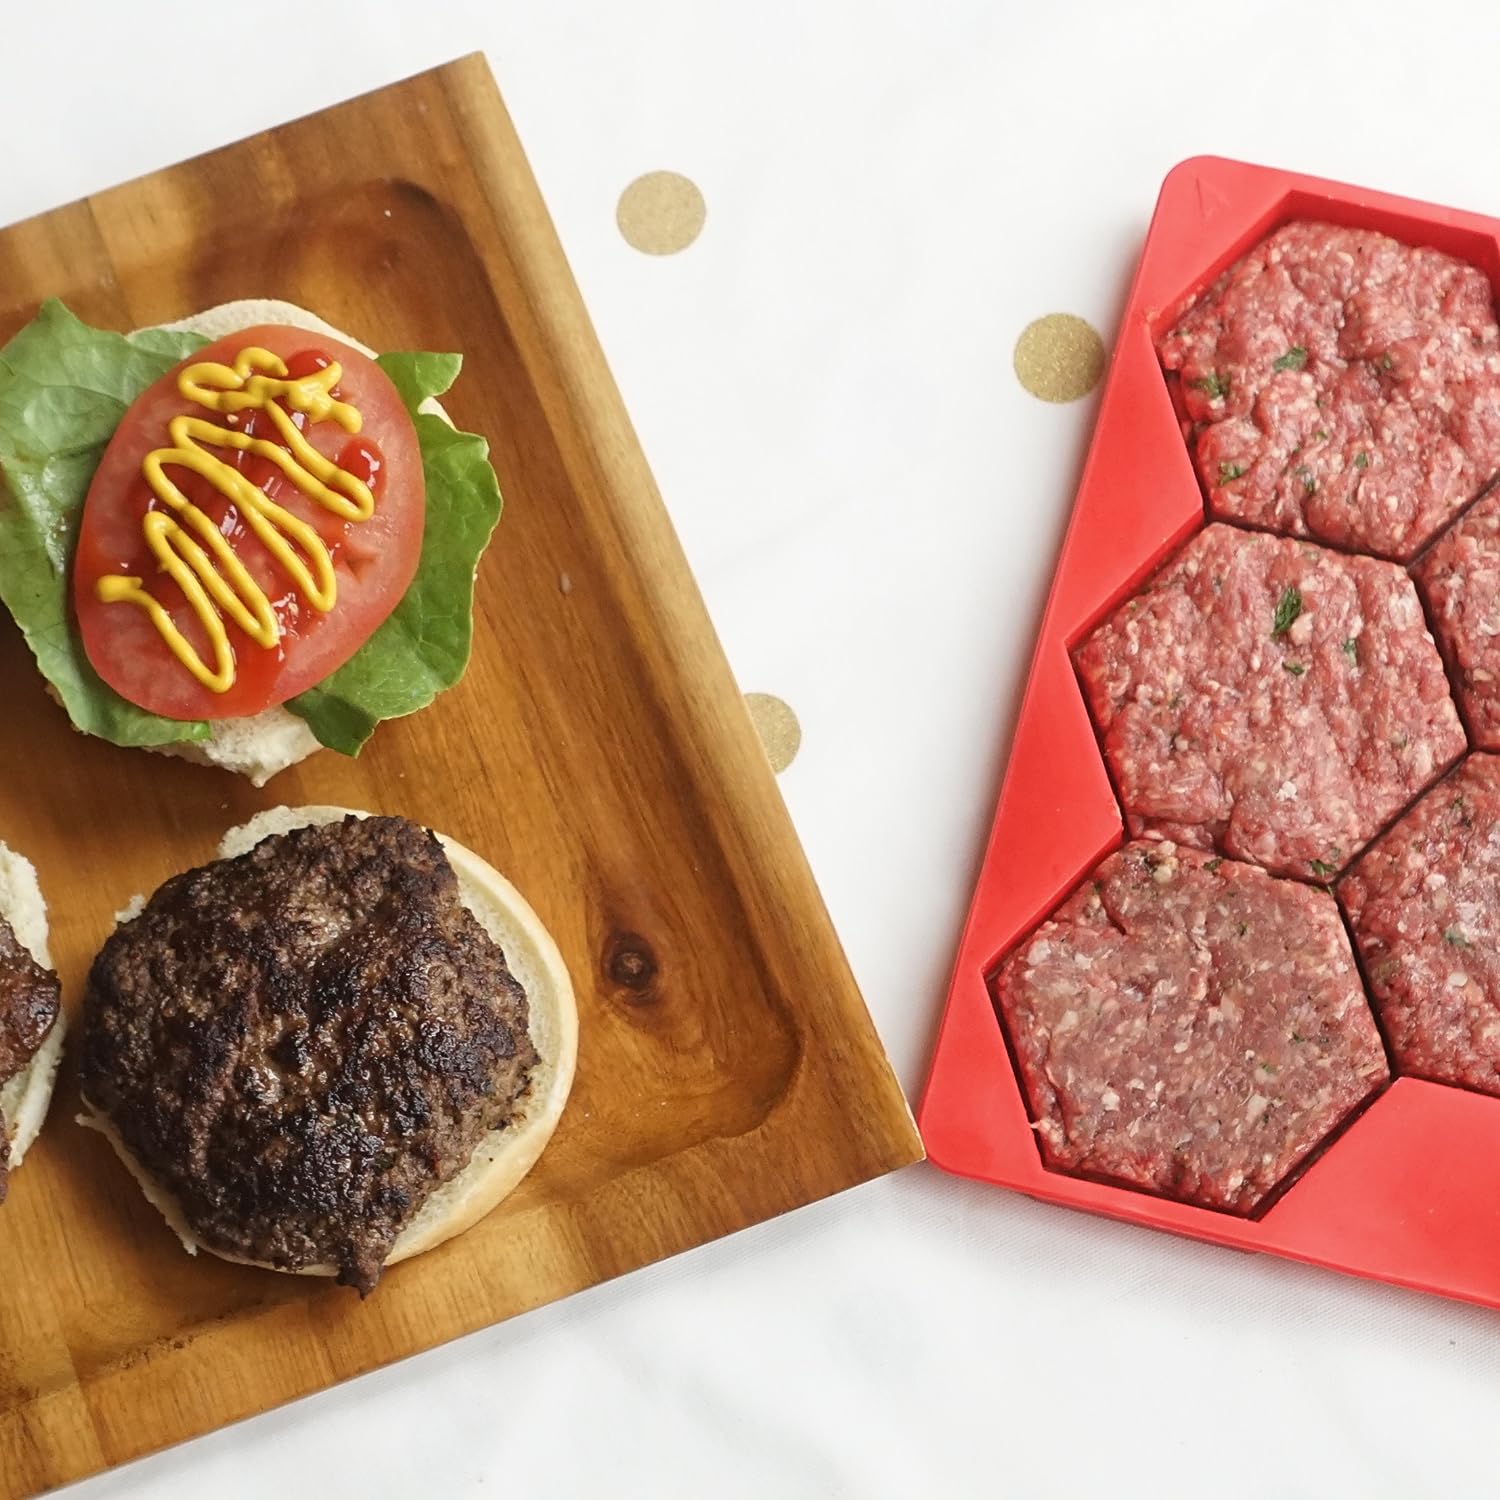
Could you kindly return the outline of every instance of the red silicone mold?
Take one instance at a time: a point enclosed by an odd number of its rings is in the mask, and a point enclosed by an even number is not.
[[[1154,339],[1230,263],[1281,222],[1313,218],[1382,230],[1408,243],[1430,245],[1481,267],[1500,292],[1500,220],[1223,159],[1194,157],[1173,169],[1163,185],[1122,320],[1094,434],[1045,611],[985,858],[962,939],[919,1121],[930,1158],[946,1170],[1018,1190],[1041,1199],[1237,1248],[1267,1252],[1500,1309],[1500,1098],[1400,1077],[1330,1143],[1260,1218],[1244,1219],[1044,1168],[988,984],[997,962],[1124,838],[1122,820],[1069,655],[1074,645],[1204,521],[1204,501],[1154,349]]]

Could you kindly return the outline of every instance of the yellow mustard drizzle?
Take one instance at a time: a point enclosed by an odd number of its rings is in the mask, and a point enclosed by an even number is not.
[[[165,509],[148,511],[142,523],[145,540],[161,568],[179,585],[212,646],[213,666],[208,665],[139,578],[110,573],[97,579],[95,595],[103,603],[128,602],[144,609],[174,655],[208,691],[226,693],[236,680],[235,660],[224,621],[227,616],[261,647],[273,648],[280,639],[280,626],[269,598],[244,566],[214,521],[183,494],[166,472],[175,466],[198,474],[230,501],[314,609],[325,614],[335,606],[337,587],[331,554],[315,528],[281,507],[209,448],[248,451],[272,462],[300,492],[342,519],[360,523],[373,515],[374,499],[368,485],[313,449],[279,400],[314,422],[331,419],[352,435],[361,431],[361,412],[329,394],[343,374],[337,362],[306,376],[290,380],[283,360],[263,348],[247,347],[229,365],[208,361],[185,367],[177,381],[180,394],[208,411],[229,416],[247,410],[267,412],[284,445],[188,414],[177,415],[167,424],[171,446],[150,451],[142,462],[142,474]]]

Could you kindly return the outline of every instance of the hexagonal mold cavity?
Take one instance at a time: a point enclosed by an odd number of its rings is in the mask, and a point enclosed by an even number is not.
[[[1465,751],[1465,736],[1412,581],[1395,563],[1344,554],[1293,539],[1213,523],[1198,533],[1137,593],[1084,639],[1073,654],[1131,835],[1160,837],[1247,860],[1277,873],[1325,882]]]
[[[1013,950],[994,975],[996,1002],[1023,1080],[1044,1160],[1055,1170],[1086,1174],[1216,1209],[1253,1214],[1390,1075],[1338,909],[1329,893],[1268,875],[1255,867],[1158,842],[1133,842],[1106,858],[1063,906]]]
[[[1289,194],[1277,228],[1256,242],[1157,334],[1158,351],[1211,516],[1406,562],[1472,501],[1500,471],[1500,331],[1493,306],[1494,240],[1458,233],[1435,238],[1411,223],[1379,223],[1380,214],[1335,224],[1303,195]]]

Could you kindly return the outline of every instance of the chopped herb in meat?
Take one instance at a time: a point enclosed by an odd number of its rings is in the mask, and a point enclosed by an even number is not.
[[[1300,479],[1304,494],[1309,496],[1317,492],[1317,482],[1310,469],[1304,465],[1299,465],[1295,471],[1296,476]]]
[[[1244,467],[1238,463],[1222,462],[1219,465],[1219,483],[1223,484],[1242,477],[1245,472]]]
[[[1278,371],[1293,370],[1301,370],[1307,364],[1307,350],[1300,346],[1293,346],[1273,362],[1273,369]]]
[[[1351,637],[1345,639],[1342,643],[1341,649],[1353,665],[1358,665],[1359,657],[1357,640]]]
[[[1283,589],[1277,603],[1273,619],[1272,638],[1285,635],[1302,612],[1302,598],[1300,590],[1296,585],[1289,585]]]
[[[1444,940],[1453,947],[1466,948],[1473,946],[1461,930],[1456,927],[1449,927],[1444,934]]]
[[[1228,397],[1230,386],[1228,380],[1222,378],[1216,373],[1211,373],[1206,377],[1188,382],[1189,388],[1201,391],[1212,401]]]
[[[1370,461],[1369,451],[1361,450],[1355,455],[1354,464],[1355,468],[1361,470],[1368,468]]]
[[[1294,661],[1283,661],[1283,668],[1294,677],[1300,677],[1308,670],[1304,664]]]
[[[1313,875],[1320,879],[1327,879],[1337,873],[1337,866],[1318,859],[1314,859],[1308,862]]]

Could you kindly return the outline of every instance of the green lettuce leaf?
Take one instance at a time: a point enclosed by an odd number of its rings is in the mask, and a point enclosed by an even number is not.
[[[464,675],[471,649],[474,578],[479,559],[499,518],[502,500],[484,438],[452,429],[442,418],[419,410],[425,400],[445,393],[459,374],[461,356],[404,353],[383,355],[377,361],[393,381],[414,418],[423,460],[427,505],[423,544],[416,575],[399,605],[352,658],[318,686],[289,701],[286,707],[303,718],[323,745],[350,755],[356,754],[381,719],[402,716],[422,708]]]
[[[462,364],[462,355],[413,352],[380,355],[376,361],[392,381],[409,411],[416,416],[424,401],[446,393],[458,378]]]
[[[52,683],[78,728],[124,746],[152,745],[207,737],[212,726],[154,717],[118,696],[93,672],[72,623],[68,572],[87,489],[105,446],[131,402],[167,370],[207,342],[199,334],[153,330],[127,336],[88,327],[54,300],[0,351],[0,597],[15,617],[45,677]],[[354,755],[382,718],[403,715],[424,706],[463,675],[469,656],[474,571],[499,515],[500,497],[485,441],[418,410],[424,401],[449,389],[462,363],[457,354],[388,354],[379,359],[414,417],[427,482],[427,519],[417,576],[395,612],[337,673],[286,706],[303,717],[322,744]]]
[[[161,375],[207,341],[196,333],[154,331],[130,336],[92,329],[53,299],[0,352],[0,597],[18,623],[44,676],[52,683],[77,728],[127,747],[206,738],[210,726],[157,717],[120,698],[91,667],[71,620],[69,567],[88,486],[108,441],[132,401]]]

